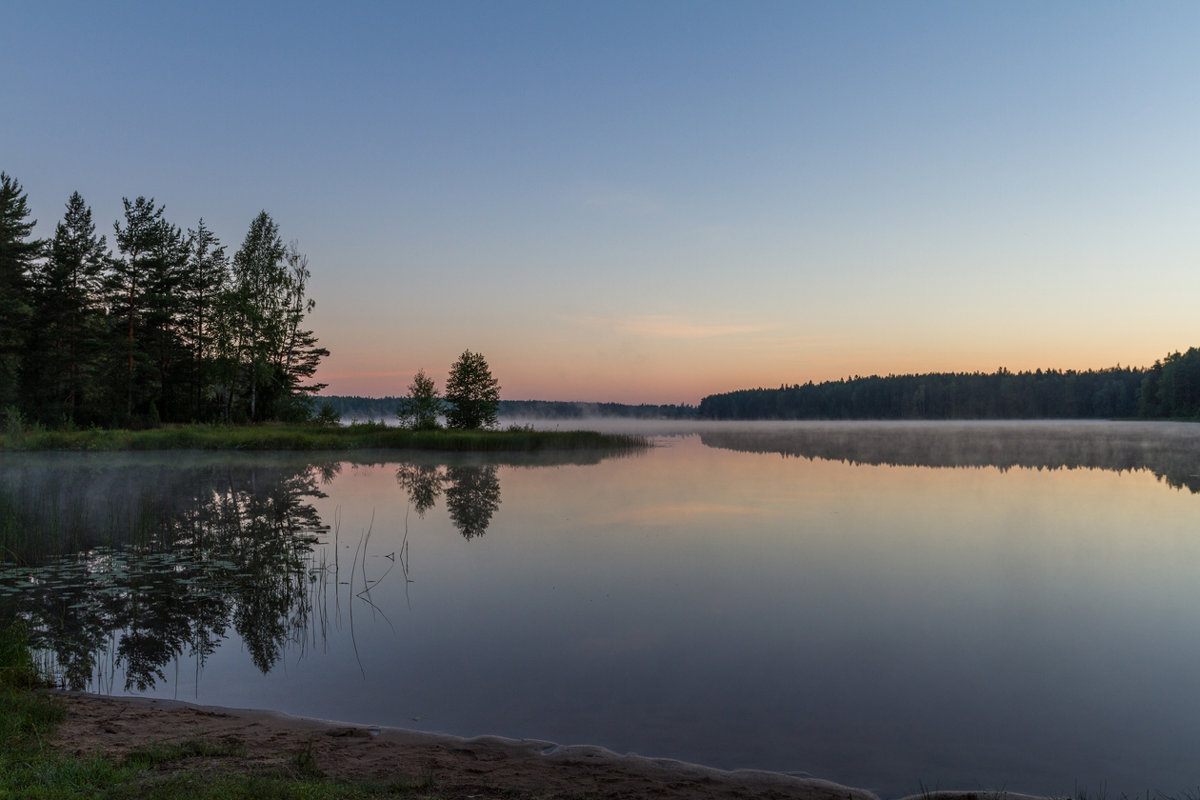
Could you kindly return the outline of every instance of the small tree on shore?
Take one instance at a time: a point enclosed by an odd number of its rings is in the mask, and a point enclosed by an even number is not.
[[[425,374],[422,368],[415,375],[408,388],[409,396],[401,399],[397,412],[402,427],[418,430],[432,430],[441,427],[438,419],[443,410],[443,402],[433,380]]]
[[[500,387],[497,380],[493,377],[483,355],[466,350],[452,367],[446,386],[445,399],[453,405],[446,411],[448,427],[463,429],[475,429],[495,426],[498,418],[499,392]]]

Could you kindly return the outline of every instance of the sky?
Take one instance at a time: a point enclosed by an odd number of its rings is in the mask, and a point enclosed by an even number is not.
[[[310,257],[313,329],[331,353],[318,374],[330,394],[401,395],[421,367],[442,386],[451,363],[466,349],[484,354],[506,398],[693,404],[709,393],[873,374],[1142,366],[1200,342],[1200,3],[839,1],[371,2],[0,2],[0,169],[22,182],[41,236],[50,236],[72,191],[81,192],[109,239],[124,197],[152,196],[183,229],[203,218],[233,253],[261,209]]]

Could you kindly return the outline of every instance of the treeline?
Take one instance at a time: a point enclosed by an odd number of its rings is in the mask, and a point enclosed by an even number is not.
[[[1200,418],[1200,350],[1193,348],[1184,353],[1172,353],[1149,369],[1125,367],[1083,371],[1038,370],[1013,373],[1003,368],[993,373],[940,373],[859,377],[827,382],[744,390],[706,396],[699,404],[699,417],[711,419],[967,419]]]
[[[312,416],[311,395],[325,385],[311,382],[318,364],[328,353],[304,322],[316,303],[306,295],[310,273],[306,256],[293,243],[285,245],[275,221],[264,211],[254,218],[240,248],[232,256],[202,220],[186,231],[166,219],[165,208],[150,198],[123,199],[124,217],[113,223],[114,253],[104,235],[97,235],[92,212],[78,192],[72,194],[50,240],[35,240],[27,196],[16,179],[0,172],[0,413],[53,426],[141,426],[169,422],[303,420]]]
[[[579,419],[599,417],[612,417],[636,419],[686,419],[695,418],[697,410],[695,406],[670,404],[626,404],[607,402],[527,401],[501,401],[500,416],[533,419]]]
[[[696,417],[696,407],[688,405],[672,405],[569,402],[565,401],[499,400],[498,411],[499,417],[513,419],[581,419],[600,416],[645,419],[687,419]],[[397,418],[397,411],[406,398],[390,396],[379,398],[356,396],[339,396],[331,395],[318,398],[323,405],[327,403],[343,420],[378,420],[391,421]]]
[[[1186,353],[1176,352],[1157,362],[1145,374],[1139,399],[1139,415],[1148,418],[1166,418],[1187,419],[1200,418],[1200,350],[1191,347]]]

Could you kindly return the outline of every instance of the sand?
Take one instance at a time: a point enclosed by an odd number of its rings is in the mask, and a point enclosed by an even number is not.
[[[482,737],[470,739],[398,729],[334,723],[293,717],[274,712],[207,707],[180,702],[140,698],[118,698],[78,693],[62,693],[69,712],[57,735],[57,745],[76,754],[106,753],[119,756],[141,745],[202,740],[237,743],[236,756],[207,757],[201,762],[176,762],[175,767],[207,770],[264,771],[293,768],[299,752],[330,778],[402,781],[410,785],[429,787],[429,794],[445,798],[545,798],[586,796],[592,798],[802,798],[806,800],[879,800],[873,793],[820,780],[753,770],[724,771],[677,761],[619,754],[593,746],[559,746],[543,741]],[[943,800],[987,800],[988,792],[938,792]],[[1005,800],[1019,800],[1019,796],[1008,794]]]

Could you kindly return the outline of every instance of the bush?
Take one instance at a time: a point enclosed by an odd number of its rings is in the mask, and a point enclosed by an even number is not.
[[[329,401],[323,401],[314,420],[316,424],[330,427],[340,425],[340,416]]]

